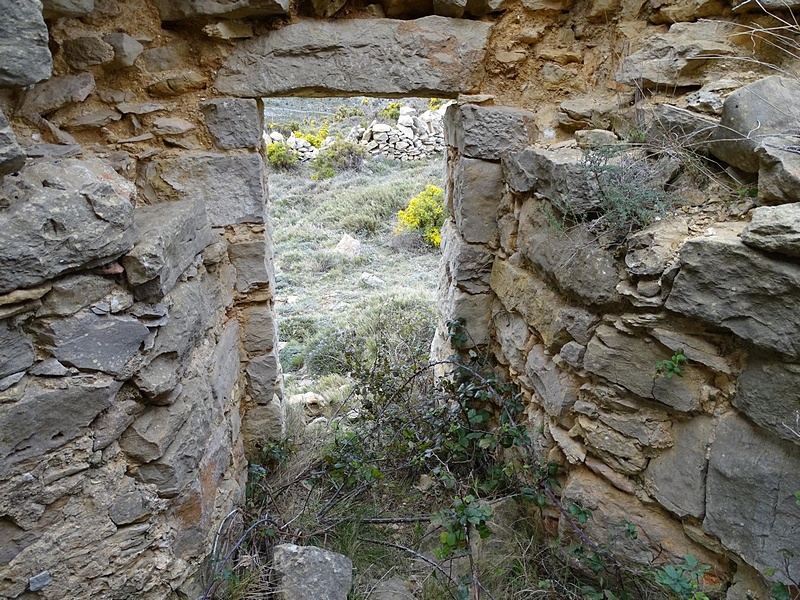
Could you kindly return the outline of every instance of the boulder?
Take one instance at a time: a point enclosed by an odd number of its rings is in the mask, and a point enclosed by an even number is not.
[[[400,97],[420,95],[454,96],[477,89],[484,75],[483,63],[491,23],[431,16],[411,21],[385,19],[320,21],[303,20],[241,44],[229,56],[218,73],[215,86],[221,93],[250,98],[293,95],[324,96],[347,96],[355,94],[369,94]]]
[[[289,0],[236,0],[232,2],[228,0],[154,0],[162,21],[174,21],[197,18],[220,17],[230,18],[251,17],[262,17],[285,14],[289,12]]]
[[[754,173],[759,171],[760,162],[755,149],[764,142],[765,138],[797,131],[797,124],[800,119],[800,107],[796,101],[800,91],[800,83],[795,79],[776,75],[745,85],[728,96],[724,103],[721,121],[712,137],[710,151],[718,158],[746,172]]]
[[[13,130],[2,111],[0,111],[0,179],[5,175],[21,170],[25,163],[26,155],[17,142],[16,137]]]
[[[156,159],[140,170],[139,180],[144,196],[153,204],[169,199],[201,199],[205,205],[210,226],[216,227],[246,222],[263,223],[265,218],[266,188],[263,160],[258,153],[234,155],[202,152],[198,153],[186,153],[174,158]]]
[[[45,19],[55,19],[65,17],[79,17],[84,16],[90,13],[94,10],[94,0],[42,0],[43,10],[43,15]]]
[[[331,600],[346,600],[352,583],[352,562],[348,557],[313,546],[299,546],[292,544],[278,544],[274,549],[272,568],[276,579],[278,600],[316,600],[320,598]]]
[[[445,112],[444,123],[446,143],[468,157],[486,160],[498,160],[507,153],[520,150],[532,144],[537,140],[539,132],[535,124],[535,115],[527,110],[498,106],[482,106],[471,104],[451,104]]]
[[[748,246],[767,252],[773,252],[794,257],[800,257],[800,203],[795,203],[772,207],[758,207],[753,211],[751,221],[742,232],[741,239]]]
[[[262,119],[256,101],[252,99],[230,98],[218,98],[203,102],[200,106],[205,118],[206,124],[214,140],[215,145],[222,149],[251,148],[258,148],[261,142]]]
[[[49,46],[49,33],[42,15],[42,3],[38,0],[11,0],[2,3],[3,17],[0,21],[0,87],[25,87],[50,78],[53,64]]]
[[[795,498],[800,477],[800,447],[780,439],[732,412],[719,419],[714,440],[711,446],[706,487],[706,514],[702,529],[719,538],[724,546],[761,572],[771,571],[770,579],[789,585],[800,579],[800,562],[784,558],[800,556],[800,539],[797,528],[800,521],[800,509]]]
[[[794,202],[800,202],[800,155],[798,149],[800,142],[800,136],[796,135],[792,137],[771,137],[764,139],[755,151],[759,162],[758,175],[758,199],[760,204],[780,204]]]
[[[502,171],[499,163],[465,157],[461,157],[455,165],[453,173],[453,214],[457,231],[465,242],[473,244],[484,244],[495,247],[498,242],[497,214],[503,191]]]
[[[77,71],[82,71],[91,66],[108,63],[114,60],[114,47],[105,41],[98,35],[91,35],[72,38],[65,40],[62,46],[64,57],[68,65]]]
[[[5,177],[0,186],[0,230],[5,233],[0,238],[0,293],[34,285],[68,271],[100,265],[116,258],[131,248],[134,242],[132,195],[135,188],[98,159],[83,161],[67,159],[58,162],[41,161],[22,170],[18,175]]]
[[[717,235],[688,239],[680,253],[680,268],[666,303],[668,309],[719,326],[760,347],[774,350],[792,356],[800,356],[800,316],[796,309],[797,299],[800,295],[800,267],[794,262],[780,259],[747,247],[736,237],[743,225],[736,223],[727,227],[721,223],[715,230]]]
[[[22,106],[22,112],[40,115],[46,115],[59,109],[68,104],[82,102],[96,89],[95,80],[91,73],[83,73],[76,75],[57,77],[36,85],[25,94]]]

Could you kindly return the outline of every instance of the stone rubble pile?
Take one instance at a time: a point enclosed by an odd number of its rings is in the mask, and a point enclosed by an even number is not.
[[[449,103],[435,110],[429,110],[416,117],[416,109],[405,106],[401,107],[397,125],[394,127],[374,121],[368,128],[357,128],[352,135],[373,155],[405,161],[419,160],[444,151],[443,116]]]
[[[307,140],[301,137],[297,137],[294,132],[288,137],[277,131],[273,131],[265,135],[265,143],[276,142],[283,143],[296,152],[298,158],[302,163],[313,159],[317,157],[319,153],[319,149],[314,146]]]

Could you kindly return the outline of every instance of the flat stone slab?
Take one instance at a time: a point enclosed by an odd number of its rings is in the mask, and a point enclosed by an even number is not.
[[[169,21],[207,17],[224,17],[229,18],[252,17],[260,17],[289,13],[290,0],[237,0],[233,2],[229,0],[155,0],[156,7],[162,20]]]
[[[227,58],[216,79],[215,87],[224,94],[251,98],[294,95],[327,97],[331,96],[370,95],[393,97],[435,95],[439,97],[452,97],[477,90],[484,75],[483,66],[491,23],[431,16],[409,21],[385,19],[323,21],[303,20],[242,44]]]

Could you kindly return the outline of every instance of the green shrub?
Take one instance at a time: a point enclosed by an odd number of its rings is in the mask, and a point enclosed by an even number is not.
[[[388,106],[385,107],[379,111],[379,115],[387,119],[394,120],[396,121],[399,117],[399,111],[401,107],[401,103],[397,102],[390,102]]]
[[[441,228],[444,222],[444,213],[443,194],[442,189],[428,184],[422,192],[410,200],[407,209],[398,211],[398,226],[396,232],[411,231],[418,231],[426,242],[435,247],[439,247],[441,240]]]
[[[269,163],[274,167],[282,169],[288,169],[292,167],[297,163],[298,159],[297,153],[293,150],[284,142],[274,141],[267,146],[267,158]]]
[[[332,144],[322,149],[312,163],[313,174],[311,179],[329,179],[339,172],[347,170],[360,170],[363,166],[368,151],[360,144],[342,139],[338,139]]]

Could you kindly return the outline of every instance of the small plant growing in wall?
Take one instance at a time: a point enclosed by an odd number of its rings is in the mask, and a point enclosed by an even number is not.
[[[670,380],[674,376],[682,376],[681,366],[687,362],[687,358],[681,349],[677,349],[670,358],[657,362],[655,366],[655,373],[653,378],[657,379],[662,376]]]
[[[441,228],[444,223],[444,214],[443,191],[436,186],[428,185],[422,192],[410,200],[407,208],[398,212],[398,226],[395,233],[400,233],[404,231],[418,231],[426,243],[438,248],[441,241]]]

